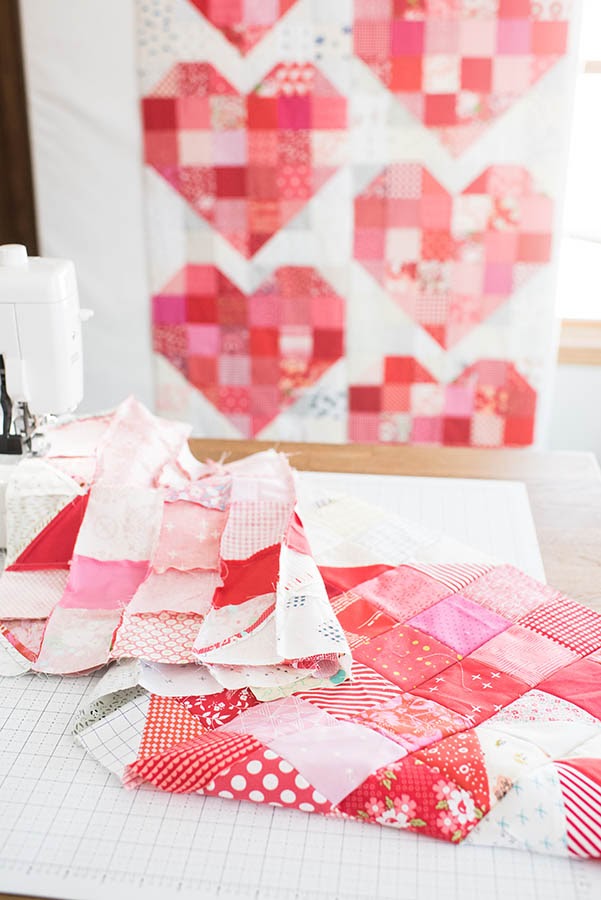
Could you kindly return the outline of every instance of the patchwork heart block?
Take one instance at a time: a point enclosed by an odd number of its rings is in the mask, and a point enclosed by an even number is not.
[[[570,0],[534,2],[530,0],[388,0],[355,0],[354,53],[365,62],[390,92],[430,129],[434,130],[450,152],[457,155],[473,142],[490,123],[510,107],[566,53]]]
[[[146,163],[154,168],[184,199],[244,256],[251,257],[284,225],[302,209],[338,168],[341,144],[346,144],[347,101],[312,64],[279,64],[246,95],[242,95],[208,63],[180,63],[175,65],[142,104]]]
[[[483,447],[524,446],[532,443],[537,394],[532,387],[509,361],[483,360],[470,366],[454,381],[448,384],[439,383],[414,357],[385,357],[383,365],[383,379],[381,384],[356,384],[349,387],[349,439],[357,441],[373,441]]]
[[[295,400],[344,354],[345,303],[313,268],[305,267],[284,267],[277,269],[250,297],[244,294],[213,265],[189,265],[180,271],[153,299],[154,350],[168,359],[245,437],[252,437]]]
[[[387,166],[355,200],[354,255],[405,312],[444,348],[452,346],[494,312],[536,269],[550,259],[553,204],[550,198],[534,189],[530,174],[522,167],[497,165],[487,169],[459,195],[453,196],[419,163],[400,163]]]
[[[256,45],[282,16],[295,4],[298,0],[227,0],[191,0],[192,4],[202,13],[209,22],[222,32],[225,38],[229,41],[244,55]]]

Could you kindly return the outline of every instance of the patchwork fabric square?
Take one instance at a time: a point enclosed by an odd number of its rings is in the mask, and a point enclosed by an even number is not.
[[[444,348],[451,347],[494,312],[529,277],[550,258],[552,204],[550,199],[538,192],[527,170],[514,166],[491,166],[458,195],[453,196],[422,166],[416,163],[393,163],[377,176],[355,200],[354,256],[386,291],[387,295]],[[535,218],[529,214],[534,206],[541,211]]]
[[[311,267],[280,267],[250,295],[245,294],[213,265],[187,265],[153,299],[153,322],[154,348],[173,364],[242,434],[251,437],[265,427],[280,411],[296,401],[304,390],[314,384],[344,353],[345,335],[345,303],[331,286]]]
[[[454,652],[453,648],[434,638],[432,629],[425,633],[407,624],[397,624],[391,629],[365,643],[360,644],[354,648],[354,657],[377,671],[404,691],[408,691],[454,663],[460,655]]]
[[[279,63],[248,94],[242,95],[209,63],[181,63],[177,63],[142,102],[145,139],[145,162],[153,168],[244,257],[250,258],[299,212],[338,169],[339,149],[333,154],[331,144],[346,145],[347,101],[314,65]]]
[[[386,356],[382,364],[382,381],[376,384],[353,383],[349,388],[349,428],[352,439],[359,441],[483,447],[524,446],[532,442],[536,405],[536,393],[514,364],[500,360],[482,360],[470,366],[451,383],[440,383],[412,357]]]
[[[554,672],[574,662],[578,657],[575,652],[550,640],[550,639],[517,625],[513,625],[486,643],[473,653],[473,658],[500,669],[524,681],[531,686],[536,685]]]
[[[216,28],[244,55],[254,48],[288,10],[295,4],[296,0],[245,0],[190,0],[193,4],[207,19]]]
[[[453,649],[463,655],[467,655],[497,634],[510,626],[510,622],[490,611],[486,610],[457,593],[430,607],[409,620],[408,624],[440,639],[444,638]]]
[[[98,555],[73,554],[67,569],[46,569],[7,571],[0,578],[0,674],[77,675],[104,668],[75,727],[77,741],[128,788],[145,785],[163,791],[207,795],[365,821],[458,843],[508,844],[576,857],[601,859],[601,822],[596,804],[601,783],[601,616],[509,566],[495,564],[469,548],[356,499],[305,492],[282,455],[268,450],[233,463],[195,462],[184,448],[185,431],[178,424],[159,421],[129,400],[102,424],[91,420],[85,469],[93,474],[85,489],[89,499],[77,534],[65,510],[63,491],[46,507],[75,546]],[[30,503],[25,484],[37,468],[26,463],[29,473],[17,471],[8,524],[15,522],[19,559],[54,520],[24,530],[19,513]],[[353,587],[329,597],[323,576],[333,585],[348,583]],[[450,399],[456,416],[466,409],[458,392]],[[417,392],[423,410],[441,398]],[[70,477],[68,457],[61,457],[62,476]],[[40,484],[55,482],[42,471]],[[86,438],[86,419],[77,428]]]
[[[473,142],[492,121],[516,103],[566,52],[568,26],[566,5],[561,3],[497,2],[456,3],[452,0],[378,3],[360,2],[355,5],[354,52],[406,108],[436,134],[451,153],[458,154]]]

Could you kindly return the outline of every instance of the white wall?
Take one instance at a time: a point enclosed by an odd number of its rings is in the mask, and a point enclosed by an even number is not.
[[[113,406],[129,391],[150,405],[152,400],[149,305],[148,300],[140,161],[141,145],[135,62],[134,7],[129,0],[21,0],[21,9],[39,234],[42,255],[73,258],[77,270],[82,306],[96,310],[95,318],[84,326],[85,394],[82,412]]]
[[[566,365],[558,367],[557,372],[547,440],[547,445],[550,449],[577,450],[592,450],[601,460],[601,366],[587,366]]]

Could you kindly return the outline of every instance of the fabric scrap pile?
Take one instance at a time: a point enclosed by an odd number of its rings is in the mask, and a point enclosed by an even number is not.
[[[553,854],[601,859],[601,616],[507,565],[356,499],[330,492],[318,494],[299,488],[285,458],[271,450],[233,463],[197,462],[188,451],[186,426],[160,421],[131,399],[110,415],[75,421],[52,432],[49,456],[20,463],[8,489],[8,561],[0,583],[0,674],[75,674],[111,664],[94,684],[74,727],[77,740],[130,789],[145,783],[168,792],[193,792],[381,824],[451,841],[517,847]]]

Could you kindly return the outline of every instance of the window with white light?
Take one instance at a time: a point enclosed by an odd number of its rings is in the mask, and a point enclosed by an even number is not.
[[[601,0],[583,0],[583,6],[578,71],[567,177],[564,227],[559,256],[558,287],[558,314],[562,319],[601,320]]]

